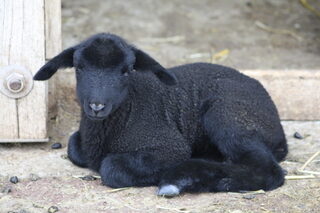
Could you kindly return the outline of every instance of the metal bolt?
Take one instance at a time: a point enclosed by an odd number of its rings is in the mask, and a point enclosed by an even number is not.
[[[13,93],[17,93],[21,92],[24,88],[24,80],[25,82],[24,76],[18,73],[11,73],[6,79],[7,83],[7,87],[9,91]]]

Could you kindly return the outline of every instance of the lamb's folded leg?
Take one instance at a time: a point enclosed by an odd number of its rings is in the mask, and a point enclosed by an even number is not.
[[[103,183],[108,186],[115,188],[119,188],[133,186],[146,186],[157,185],[159,181],[159,175],[163,167],[163,163],[155,159],[151,153],[132,152],[130,153],[112,154],[108,154],[104,159],[101,164],[100,171],[101,178]]]
[[[110,153],[102,160],[99,172],[103,183],[108,186],[116,188],[134,186],[150,186],[159,184],[159,177],[163,175],[164,171],[173,166],[191,158],[191,148],[184,145],[185,143],[184,138],[176,132],[169,132],[172,130],[163,130],[158,130],[157,134],[162,135],[158,132],[163,131],[167,133],[166,137],[154,138],[151,142],[160,146],[156,147],[143,147],[143,150],[123,153]]]
[[[191,159],[193,160],[186,161],[175,167],[171,168],[165,172],[160,181],[158,195],[165,196],[175,196],[183,192],[212,192],[231,191],[235,192],[244,191],[250,191],[262,189],[267,190],[271,190],[280,186],[284,183],[284,176],[281,167],[275,162],[265,169],[265,171],[255,168],[249,165],[242,165],[230,163],[210,161],[201,159]]]
[[[71,162],[80,167],[87,167],[87,165],[84,154],[82,153],[80,141],[81,140],[79,131],[77,131],[71,135],[69,139],[68,146],[68,156],[71,161]]]

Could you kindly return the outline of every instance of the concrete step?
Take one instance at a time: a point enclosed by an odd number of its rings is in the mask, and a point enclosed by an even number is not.
[[[302,121],[313,120],[320,120],[320,69],[318,70],[239,70],[243,73],[260,81],[270,94],[277,107],[282,120],[298,120]],[[74,91],[76,83],[73,70],[68,68],[67,70],[63,71],[58,74],[55,88],[58,90],[62,88],[69,88]],[[52,100],[57,100],[52,96],[50,92],[48,97]],[[75,96],[75,92],[69,96]]]
[[[270,94],[277,107],[282,120],[320,120],[320,70],[242,70],[243,73],[260,81]]]

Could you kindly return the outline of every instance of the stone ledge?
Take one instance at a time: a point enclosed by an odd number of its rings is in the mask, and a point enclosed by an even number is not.
[[[320,69],[318,70],[240,70],[245,74],[254,78],[260,81],[270,94],[277,107],[282,120],[320,120]],[[56,87],[61,88],[75,88],[75,79],[73,70],[68,69],[67,71],[61,72],[60,71]],[[69,95],[75,95],[74,93]],[[53,98],[52,96],[48,98]]]
[[[245,74],[254,78],[260,81],[270,94],[277,107],[282,120],[320,120],[320,70],[240,70]]]

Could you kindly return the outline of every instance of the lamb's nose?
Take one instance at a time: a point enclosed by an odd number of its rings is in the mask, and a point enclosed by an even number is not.
[[[89,105],[92,110],[97,113],[98,112],[102,110],[103,108],[104,110],[105,104],[97,103],[90,103]]]

